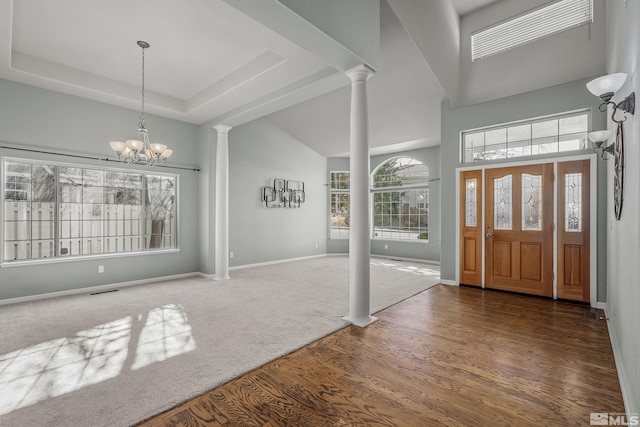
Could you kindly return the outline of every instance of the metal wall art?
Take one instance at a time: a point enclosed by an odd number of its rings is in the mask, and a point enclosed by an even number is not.
[[[305,202],[305,197],[304,182],[300,181],[279,179],[274,179],[273,186],[268,186],[262,187],[261,196],[266,208],[282,208],[286,207],[291,208],[300,208],[301,204]]]

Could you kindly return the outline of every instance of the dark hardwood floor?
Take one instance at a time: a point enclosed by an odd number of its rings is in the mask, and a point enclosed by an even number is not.
[[[440,285],[376,314],[380,320],[366,328],[348,327],[140,424],[144,426],[192,426],[215,425],[252,426],[571,426],[589,425],[590,412],[625,412],[605,320],[599,318],[604,313],[598,309],[595,319],[585,313],[597,311],[584,306],[550,300],[471,288]]]

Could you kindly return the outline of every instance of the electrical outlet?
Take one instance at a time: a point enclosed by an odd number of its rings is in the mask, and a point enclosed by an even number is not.
[[[99,265],[98,268],[98,273],[104,273],[104,265]]]
[[[229,255],[230,258],[234,258],[234,252],[231,251]]]
[[[385,251],[386,250],[388,249],[388,245],[386,243],[384,246]]]
[[[319,246],[318,243],[315,243],[315,247],[317,250]]]

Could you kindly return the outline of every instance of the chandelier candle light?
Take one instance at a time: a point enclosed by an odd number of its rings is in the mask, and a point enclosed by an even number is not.
[[[149,43],[142,41],[137,41],[137,45],[142,49],[142,65],[141,106],[141,112],[138,124],[138,139],[127,140],[126,143],[121,141],[110,141],[110,148],[117,154],[119,160],[126,163],[147,165],[151,166],[163,162],[172,155],[173,151],[163,144],[153,143],[150,142],[148,131],[145,126],[144,115],[145,75],[145,49],[150,47]]]

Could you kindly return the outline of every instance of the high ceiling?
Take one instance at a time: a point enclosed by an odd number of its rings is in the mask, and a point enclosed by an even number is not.
[[[241,0],[0,0],[0,77],[136,110],[140,108],[141,52],[135,41],[144,40],[152,45],[145,53],[146,112],[197,124],[212,122],[237,126],[259,117],[264,117],[322,155],[342,155],[349,150],[349,81],[343,72],[358,59],[344,47],[337,47],[314,27],[285,7],[295,1],[260,0],[243,2],[251,6],[239,7]],[[445,90],[392,8],[383,0],[380,11],[380,69],[369,81],[370,135],[372,153],[402,150],[440,144],[440,103],[446,96]],[[467,14],[497,0],[450,0],[459,15]],[[288,34],[278,31],[270,20],[273,15],[293,29]]]

